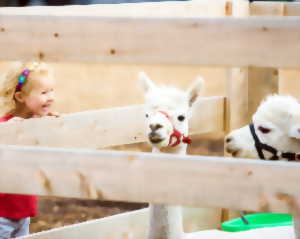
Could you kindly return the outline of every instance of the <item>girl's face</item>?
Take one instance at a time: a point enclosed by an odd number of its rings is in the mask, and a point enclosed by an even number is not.
[[[30,112],[34,115],[43,116],[47,115],[50,111],[50,108],[54,101],[54,81],[51,75],[46,75],[42,76],[38,76],[34,79],[32,83],[31,89],[25,96],[24,94],[23,102],[24,106],[28,109],[26,110]]]

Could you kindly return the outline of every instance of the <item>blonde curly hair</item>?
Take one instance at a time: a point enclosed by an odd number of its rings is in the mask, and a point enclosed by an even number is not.
[[[28,62],[24,63],[19,61],[16,61],[11,63],[8,69],[4,74],[0,75],[0,116],[6,115],[12,113],[16,107],[16,103],[14,95],[15,95],[16,87],[18,83],[18,78],[24,69],[28,68],[34,64],[36,64],[34,69],[30,71],[30,74],[23,86],[22,91],[30,92],[33,83],[30,82],[30,80],[34,75],[41,74],[52,74],[52,70],[47,64],[43,63],[39,63],[37,64],[33,62]]]

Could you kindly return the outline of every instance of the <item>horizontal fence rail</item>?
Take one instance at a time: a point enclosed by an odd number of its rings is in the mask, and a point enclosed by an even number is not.
[[[139,239],[145,238],[146,231],[148,223],[149,209],[143,209],[135,211],[121,214],[99,219],[76,224],[34,234],[20,238],[41,239],[79,239],[83,238],[96,239],[110,239],[141,238]]]
[[[251,15],[262,16],[272,16],[272,15],[276,16],[280,15],[287,16],[300,16],[300,2],[252,2],[249,6]]]
[[[300,17],[278,18],[255,17],[234,19],[230,18],[199,18],[199,16],[220,16],[231,15],[234,10],[234,4],[224,0],[203,0],[198,2],[122,4],[118,5],[88,6],[9,8],[0,8],[0,60],[39,59],[47,61],[110,62],[115,63],[196,64],[208,66],[232,66],[237,67],[250,66],[300,68]],[[5,180],[0,180],[0,191],[6,192],[119,201],[146,202],[228,208],[246,210],[294,213],[299,216],[300,190],[298,185],[300,165],[293,163],[210,157],[86,150],[8,146],[0,146],[0,174]],[[10,144],[61,147],[101,148],[145,141],[143,118],[143,106],[126,107],[85,112],[54,118],[35,119],[0,124],[0,144]],[[23,238],[49,239],[56,238],[106,238],[143,238],[147,227],[148,211],[147,209],[30,235]],[[205,133],[224,130],[224,97],[211,97],[197,102],[190,125],[191,134]],[[293,238],[292,228],[277,228],[272,230],[243,232],[234,234],[217,231],[201,233],[201,237],[230,239],[275,238]],[[278,3],[254,2],[249,5],[250,15],[261,16],[265,15],[300,16],[300,3]]]
[[[138,17],[142,16],[149,17],[157,16],[166,17],[187,17],[210,16],[224,16],[226,13],[226,6],[229,2],[226,0],[203,0],[197,1],[174,2],[170,1],[166,2],[149,2],[135,3],[113,4],[86,5],[84,6],[76,5],[60,7],[50,6],[38,6],[22,8],[0,8],[0,14],[11,15],[19,14],[30,15],[39,15],[43,14],[55,16],[56,15],[79,16],[77,15],[86,16],[94,16],[121,17],[119,16],[128,17]]]
[[[38,119],[29,119],[18,122],[8,122],[0,124],[0,144],[25,145],[33,145],[57,147],[102,148],[112,146],[142,142],[146,141],[145,130],[145,117],[144,108],[141,104],[140,106],[132,106],[92,111],[83,112],[62,116],[57,118],[51,117],[46,117]],[[207,97],[199,100],[194,104],[190,126],[190,134],[206,133],[218,131],[223,131],[224,97]]]
[[[143,209],[111,216],[77,224],[58,228],[33,234],[21,238],[40,239],[59,239],[57,238],[66,239],[79,239],[86,238],[87,234],[89,239],[131,239],[136,238],[141,239],[146,238],[146,234],[149,222],[149,208]],[[184,231],[188,233],[193,231],[206,230],[219,227],[220,220],[219,222],[220,214],[214,209],[209,209],[186,207],[182,208],[183,223]],[[213,231],[203,231],[203,236],[209,234]],[[215,233],[221,234],[221,232],[214,230]],[[224,236],[228,234],[223,231]]]
[[[85,198],[118,201],[146,202],[181,205],[189,205],[205,207],[224,207],[228,208],[259,211],[288,212],[298,213],[300,202],[299,173],[300,167],[299,163],[252,160],[215,157],[194,156],[110,151],[63,149],[9,146],[0,146],[0,171],[1,177],[6,179],[0,181],[0,192],[30,194]]]
[[[112,216],[104,218],[76,224],[33,234],[28,236],[20,237],[20,239],[77,239],[86,238],[87,234],[89,239],[133,239],[135,238],[142,239],[146,238],[146,232],[148,228],[149,210],[147,209],[144,209]],[[277,239],[294,239],[293,228],[291,227],[276,227],[274,228],[263,228],[240,232],[227,232],[214,229],[214,230],[197,231],[197,238],[216,239],[264,239],[268,238]],[[195,238],[195,234],[186,234],[186,239],[191,239]],[[183,222],[193,219],[188,217],[183,212]],[[201,221],[205,221],[204,217]],[[193,220],[200,220],[198,218]]]
[[[91,61],[121,63],[159,63],[197,64],[211,66],[235,66],[288,67],[300,67],[300,17],[260,17],[238,18],[223,17],[217,18],[143,18],[121,17],[75,16],[57,15],[53,16],[45,14],[35,15],[17,14],[13,15],[2,13],[0,17],[0,59],[7,60],[36,58],[48,61],[77,61],[86,62]]]

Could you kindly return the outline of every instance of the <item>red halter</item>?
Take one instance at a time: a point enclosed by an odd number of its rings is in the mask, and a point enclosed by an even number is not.
[[[191,144],[192,143],[191,139],[187,136],[184,136],[181,132],[176,129],[175,128],[173,124],[172,123],[173,127],[173,132],[170,137],[169,142],[169,146],[174,147],[181,143],[181,139],[182,137],[182,142],[187,144]],[[167,120],[168,118],[171,122],[171,118],[166,112],[162,111],[158,111],[167,117]],[[173,137],[174,138],[176,138],[176,141],[172,144],[171,145]]]

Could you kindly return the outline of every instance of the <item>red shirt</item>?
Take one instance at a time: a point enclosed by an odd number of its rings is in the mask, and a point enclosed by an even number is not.
[[[35,216],[37,212],[37,197],[35,196],[30,195],[8,194],[4,193],[0,193],[0,217],[19,219],[19,218],[23,218]],[[4,122],[9,120],[14,117],[11,115],[7,115],[9,116],[0,117],[0,122]]]

